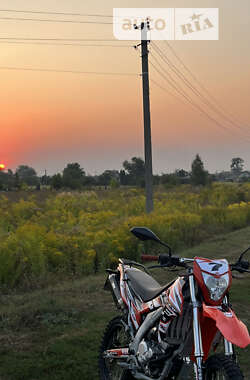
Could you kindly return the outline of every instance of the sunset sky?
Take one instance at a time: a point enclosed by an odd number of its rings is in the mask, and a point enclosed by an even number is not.
[[[68,162],[79,162],[86,172],[93,174],[100,173],[106,169],[120,169],[124,160],[136,156],[143,156],[142,88],[140,76],[80,74],[10,70],[5,68],[23,68],[140,74],[140,53],[133,48],[131,41],[110,41],[92,42],[92,44],[111,44],[115,46],[64,46],[35,44],[20,44],[8,43],[2,38],[19,38],[114,39],[111,25],[37,22],[1,19],[5,17],[68,20],[86,20],[111,22],[112,18],[79,17],[6,12],[0,11],[0,43],[1,50],[0,69],[1,84],[0,99],[0,163],[4,162],[8,168],[14,169],[21,164],[31,165],[40,175],[46,168],[49,175],[61,171]],[[218,101],[219,107],[223,107],[227,115],[237,120],[237,127],[216,116],[226,128],[221,128],[208,120],[190,106],[171,96],[154,84],[150,83],[153,155],[153,168],[155,173],[168,172],[178,168],[190,169],[191,162],[196,153],[200,154],[208,171],[229,170],[231,157],[241,156],[245,161],[245,168],[250,170],[250,15],[250,0],[206,0],[132,1],[62,0],[0,0],[0,9],[112,15],[113,7],[169,7],[220,8],[220,41],[169,41],[176,53],[205,87]],[[164,42],[156,42],[162,50],[194,84],[198,86],[180,64]],[[149,77],[168,90],[174,92],[151,66]]]

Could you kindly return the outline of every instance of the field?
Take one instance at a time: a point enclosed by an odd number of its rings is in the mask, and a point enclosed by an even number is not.
[[[5,288],[25,286],[31,288],[38,287],[48,282],[51,277],[70,276],[76,277],[94,273],[108,266],[115,266],[120,256],[138,260],[142,247],[141,243],[130,235],[129,229],[136,225],[143,225],[150,228],[175,249],[189,248],[217,234],[233,231],[250,225],[250,184],[214,184],[209,187],[201,188],[193,188],[188,185],[179,186],[172,189],[158,189],[155,193],[155,212],[149,215],[144,214],[145,201],[143,190],[133,189],[126,189],[86,191],[81,193],[47,193],[39,192],[31,194],[25,193],[25,198],[16,193],[1,196],[0,209],[0,284]],[[155,249],[149,244],[144,248],[150,250]]]
[[[153,229],[164,240],[171,244],[180,255],[185,256],[225,257],[234,261],[242,250],[250,245],[250,185],[215,185],[207,188],[199,189],[183,186],[169,190],[159,189],[156,193],[155,212],[148,217],[143,213],[144,199],[142,191],[134,189],[86,192],[81,194],[75,193],[46,194],[41,192],[35,195],[11,193],[2,198],[0,209],[0,272],[1,276],[0,341],[0,380],[41,380],[98,379],[97,370],[97,360],[98,348],[103,330],[108,320],[118,314],[113,305],[111,295],[102,289],[105,279],[104,266],[116,266],[117,257],[127,257],[138,259],[141,252],[158,252],[158,248],[150,244],[142,245],[129,232],[129,227],[136,225],[145,225]],[[236,312],[250,329],[250,275],[237,275],[232,287],[232,302]],[[239,351],[240,363],[246,379],[250,379],[249,348]],[[168,282],[173,275],[168,270],[155,270],[153,274],[162,283]]]

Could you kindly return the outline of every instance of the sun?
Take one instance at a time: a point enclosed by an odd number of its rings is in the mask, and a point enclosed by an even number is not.
[[[0,171],[5,169],[5,164],[1,163],[0,164]]]

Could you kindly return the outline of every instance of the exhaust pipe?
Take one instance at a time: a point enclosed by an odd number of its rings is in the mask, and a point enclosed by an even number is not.
[[[144,337],[145,335],[161,316],[163,308],[164,307],[161,307],[156,310],[149,313],[142,324],[137,332],[133,342],[131,345],[131,348],[134,354],[136,355],[139,345],[141,341]]]
[[[108,276],[109,281],[111,286],[111,290],[115,303],[119,310],[120,309],[124,309],[124,303],[121,297],[120,291],[120,287],[118,282],[117,280],[117,276],[116,274],[112,274]]]

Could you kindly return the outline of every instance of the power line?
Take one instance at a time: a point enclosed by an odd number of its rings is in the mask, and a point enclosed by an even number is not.
[[[102,44],[89,44],[69,43],[65,43],[41,42],[36,42],[14,41],[0,41],[0,44],[5,44],[24,45],[36,45],[55,46],[71,46],[94,47],[110,47],[121,48],[134,47],[131,45],[122,45]]]
[[[164,60],[173,72],[185,83],[187,87],[189,87],[194,94],[206,105],[213,110],[216,114],[224,119],[229,123],[235,128],[242,130],[245,134],[246,130],[241,127],[243,126],[238,125],[231,120],[213,104],[188,80],[185,76],[169,59],[161,50],[157,45],[153,43],[153,48],[156,49],[162,60]]]
[[[165,87],[163,86],[153,79],[151,79],[150,82],[151,82],[155,85],[161,89],[169,95],[176,98],[179,101],[185,105],[187,105],[187,104],[183,99],[179,97],[175,94],[171,92]],[[152,65],[153,66],[152,62],[150,62]]]
[[[166,74],[170,77],[169,78],[163,73],[151,62],[150,62],[152,66],[161,76],[163,78],[183,97],[194,107],[200,111],[200,113],[204,114],[208,119],[214,123],[219,127],[227,131],[228,132],[235,132],[225,126],[219,122],[212,116],[208,113],[195,102],[191,99],[183,89],[181,89],[177,82],[173,79],[169,73]],[[249,138],[245,136],[245,140]]]
[[[168,66],[174,73],[176,75],[180,78],[179,79],[183,80],[184,82],[187,86],[189,88],[193,91],[196,96],[200,97],[199,95],[193,87],[182,77],[182,72],[181,74],[180,72],[181,76],[177,74],[180,74],[172,67],[172,63],[169,64],[169,61],[167,61]],[[163,67],[159,62],[155,56],[154,56],[151,51],[151,56],[154,58],[157,63],[165,73],[169,76],[170,76],[169,72],[164,68]],[[164,62],[166,62],[164,58],[166,57],[162,56],[160,49],[159,50],[158,52],[156,49],[156,52]],[[171,77],[173,82],[174,81],[177,85],[177,81],[174,80],[173,77]],[[182,89],[181,87],[182,91],[184,91],[183,88]],[[179,87],[181,86],[179,85],[178,85]],[[205,104],[207,105],[206,102]],[[156,48],[158,48],[157,46]]]
[[[0,17],[0,20],[13,21],[23,21],[40,22],[44,22],[63,23],[84,24],[104,24],[111,25],[115,24],[113,22],[99,21],[84,21],[78,20],[80,21],[72,20],[66,20],[48,19],[40,19],[28,18],[10,17]]]
[[[29,14],[51,15],[62,16],[68,16],[87,17],[104,18],[121,19],[125,17],[131,17],[131,15],[125,16],[127,15],[120,16],[116,15],[111,15],[83,13],[75,13],[63,12],[59,12],[51,11],[53,12],[45,11],[23,10],[22,10],[1,9],[0,8],[0,12],[16,13]],[[134,15],[134,17],[140,17],[140,15]]]
[[[168,46],[172,53],[179,62],[184,68],[191,76],[192,78],[200,87],[207,95],[216,105],[218,108],[220,107],[225,118],[229,120],[229,119],[235,124],[237,124],[234,119],[234,116],[230,115],[218,101],[210,92],[198,79],[177,54],[174,49],[167,40],[163,42]],[[228,113],[230,117],[228,119],[227,113]]]
[[[0,42],[1,40],[20,41],[67,41],[86,42],[101,42],[101,41],[113,42],[117,41],[118,43],[122,42],[115,39],[100,39],[94,38],[96,39],[84,38],[40,38],[18,37],[0,37]]]
[[[186,99],[190,104],[190,102],[195,104],[192,99],[185,91],[180,85],[165,68],[161,65],[156,57],[151,53],[151,56],[155,61],[158,66],[158,69],[155,64],[151,61],[150,62],[152,66],[155,70],[159,74],[170,84],[170,86],[174,88],[176,92],[177,92]]]
[[[161,58],[179,78],[184,82],[187,87],[191,89],[191,90],[206,106],[210,107],[213,111],[214,112],[221,116],[221,112],[218,111],[200,92],[200,91],[195,88],[186,78],[174,64],[168,59],[157,45],[153,43],[153,47]],[[231,123],[233,127],[239,129],[244,133],[247,132],[240,126],[236,125],[233,123]],[[219,123],[221,125],[222,125],[220,121]]]
[[[197,109],[208,118],[217,124],[218,124],[217,121],[212,118],[198,105],[182,90],[184,89],[179,88],[179,87],[175,80],[171,77],[169,73],[168,74],[170,77],[170,79],[163,74],[150,60],[150,62],[155,71],[159,73],[158,74],[170,84],[170,86],[174,88],[177,93],[178,93],[191,104],[192,107]],[[228,130],[223,126],[221,126],[222,128]],[[163,89],[162,85],[161,88]],[[166,91],[165,87],[164,90]]]
[[[21,71],[25,71],[44,72],[65,73],[79,74],[102,75],[108,75],[127,76],[140,76],[140,74],[134,73],[129,73],[109,72],[99,72],[70,70],[62,70],[52,69],[36,68],[20,67],[0,66],[0,70],[6,70]]]
[[[200,92],[192,85],[178,68],[168,59],[157,45],[153,44],[153,48],[156,49],[157,52],[163,61],[165,61],[170,68],[186,85],[198,98],[200,98],[203,103],[213,109],[213,111],[216,111],[212,105],[207,101],[206,100]]]
[[[7,9],[0,9],[0,12],[4,12],[21,13],[35,14],[54,15],[72,16],[89,17],[106,17],[111,18],[114,16],[110,15],[92,14],[77,13],[59,12],[40,11],[29,10],[25,10]]]
[[[159,70],[156,66],[151,60],[150,63],[154,69],[163,79],[167,81],[170,86],[180,95],[190,103],[193,108],[196,108],[196,106],[194,102],[192,100],[184,91],[178,84],[171,76],[169,73],[167,73],[168,77],[163,73],[161,72],[162,68]],[[167,91],[165,87],[164,89],[166,91]],[[179,99],[176,95],[173,96],[177,97]],[[163,88],[162,85],[161,87]]]

